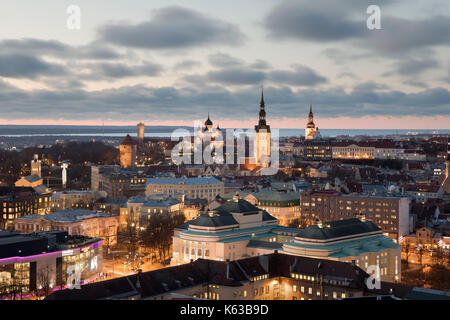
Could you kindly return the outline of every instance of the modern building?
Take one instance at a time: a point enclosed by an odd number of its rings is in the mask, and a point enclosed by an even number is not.
[[[79,235],[89,237],[101,238],[107,246],[111,247],[117,245],[117,233],[119,222],[119,217],[108,213],[101,212],[82,209],[66,209],[43,216],[39,215],[29,215],[19,218],[14,221],[14,230],[24,233],[59,230],[67,231],[69,235]]]
[[[120,215],[120,226],[121,230],[126,230],[129,226],[140,230],[144,230],[152,214],[172,214],[183,213],[183,209],[184,205],[182,200],[161,194],[157,194],[148,197],[138,196],[130,198],[127,203],[125,208],[121,208]]]
[[[405,185],[404,189],[404,193],[414,198],[418,202],[425,202],[429,199],[442,199],[444,192],[444,190],[440,184],[436,183],[418,183],[414,184],[409,184]]]
[[[165,194],[173,197],[178,194],[183,194],[189,198],[200,198],[207,199],[210,201],[214,199],[217,195],[224,195],[224,183],[221,181],[213,177],[196,177],[194,178],[148,178],[146,181],[146,191],[145,193],[147,197],[151,195],[160,194]]]
[[[311,140],[305,140],[303,150],[303,159],[307,160],[316,161],[327,161],[332,159],[332,147],[329,141],[324,139],[317,139]]]
[[[137,144],[135,140],[129,135],[127,135],[122,141],[119,146],[120,152],[120,163],[121,167],[126,168],[131,168],[135,167],[136,161],[137,148]]]
[[[290,228],[279,226],[276,219],[269,214],[236,195],[233,199],[226,202],[215,209],[207,212],[177,228],[173,238],[173,257],[171,263],[175,265],[184,263],[201,258],[221,261],[242,259],[246,257],[267,254],[275,251],[300,256],[318,257],[326,259],[350,262],[354,260],[363,268],[367,268],[371,265],[378,265],[382,271],[381,276],[382,281],[396,281],[400,279],[400,247],[389,238],[383,235],[381,230],[371,222],[352,219],[326,224],[323,229],[317,230],[318,226],[305,229]],[[320,234],[323,239],[317,239]]]
[[[145,194],[146,184],[146,179],[144,175],[137,172],[137,171],[127,168],[122,168],[118,166],[91,166],[91,189],[95,191],[105,191],[110,198],[129,197]]]
[[[300,196],[300,214],[301,218],[314,225],[317,221],[326,222],[364,216],[368,220],[374,222],[378,227],[382,229],[384,234],[397,241],[399,237],[410,233],[410,218],[409,214],[410,206],[410,198],[402,196],[375,196],[352,194],[341,194],[333,190],[325,190],[321,191],[311,190],[302,192]]]
[[[58,211],[66,209],[85,209],[92,210],[94,206],[96,200],[107,196],[106,192],[102,191],[84,190],[68,190],[66,191],[57,192],[52,194],[52,202],[51,207],[52,211]]]
[[[0,187],[0,229],[12,229],[14,224],[15,219],[28,215],[45,215],[50,213],[51,205],[51,194],[44,194],[38,193],[33,187]]]
[[[69,285],[77,285],[78,280],[82,284],[90,281],[98,276],[102,269],[102,239],[69,235],[67,231],[55,231],[26,234],[11,232],[0,231],[0,286],[3,297],[25,297],[37,292],[50,292],[54,290],[65,288]],[[81,276],[76,279],[77,274]],[[70,283],[73,277],[74,282]]]
[[[352,264],[329,260],[298,257],[277,253],[247,258],[234,261],[219,261],[200,259],[189,263],[95,283],[83,285],[80,290],[63,290],[52,293],[47,300],[171,300],[175,299],[192,300],[198,299],[219,300],[337,300],[358,298],[362,299],[425,300],[450,300],[450,292],[419,288],[396,283],[380,282],[380,289],[368,289],[367,282],[370,276],[364,270]]]

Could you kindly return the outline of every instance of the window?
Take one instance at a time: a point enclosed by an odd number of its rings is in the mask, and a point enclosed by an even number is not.
[[[297,286],[295,285],[293,285],[293,292],[297,292]]]

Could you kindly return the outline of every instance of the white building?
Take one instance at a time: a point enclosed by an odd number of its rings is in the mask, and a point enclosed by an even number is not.
[[[165,194],[170,196],[174,196],[177,194],[183,194],[189,198],[197,198],[208,199],[209,202],[214,199],[217,195],[224,195],[224,183],[221,181],[213,177],[196,177],[194,178],[148,178],[145,193],[147,197],[151,195],[160,194]]]

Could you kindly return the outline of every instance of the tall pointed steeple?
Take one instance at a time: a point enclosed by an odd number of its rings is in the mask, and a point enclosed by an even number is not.
[[[312,104],[310,104],[310,109],[308,117],[308,125],[312,126],[310,125],[314,126],[314,118],[312,110]]]
[[[263,88],[261,88],[261,98],[260,103],[259,120],[258,125],[254,128],[257,129],[269,129],[269,127],[266,123],[266,117],[265,106],[264,97]]]

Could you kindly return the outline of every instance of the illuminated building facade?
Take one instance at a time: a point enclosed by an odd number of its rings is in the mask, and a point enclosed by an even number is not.
[[[318,220],[325,222],[364,216],[368,220],[374,222],[378,227],[382,229],[384,234],[397,241],[399,237],[409,233],[410,219],[409,215],[410,201],[408,197],[394,196],[377,196],[355,195],[346,195],[327,190],[321,191],[313,191],[303,191],[300,196],[300,214],[301,218],[313,224]]]
[[[117,243],[117,233],[119,222],[119,217],[108,213],[101,212],[82,209],[67,209],[56,212],[43,216],[35,215],[30,215],[19,218],[14,221],[14,230],[24,233],[43,231],[61,230],[66,231],[71,235],[78,235],[90,237],[102,238],[108,246],[115,246]]]
[[[221,181],[213,177],[196,177],[194,178],[149,178],[146,180],[147,185],[145,193],[147,197],[152,195],[163,194],[174,197],[178,194],[183,194],[190,199],[197,198],[212,200],[218,195],[224,195],[224,183]]]
[[[48,300],[78,300],[82,299],[101,300],[162,300],[185,299],[238,300],[338,300],[350,298],[404,300],[437,299],[449,300],[450,296],[448,292],[415,287],[382,281],[379,289],[371,289],[366,285],[370,275],[354,264],[328,260],[293,256],[277,253],[229,261],[217,261],[201,259],[189,263],[109,280],[105,283],[93,283],[82,286],[81,290],[63,290],[52,293]]]
[[[13,232],[0,231],[0,284],[4,296],[25,297],[42,290],[49,291],[66,288],[72,269],[80,272],[80,285],[98,276],[102,269],[102,239],[79,236],[71,236],[65,231],[56,231],[27,234],[21,234]]]
[[[14,224],[15,219],[28,215],[45,215],[50,213],[51,205],[51,194],[43,194],[36,192],[32,187],[0,187],[0,229],[12,229]]]

